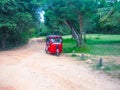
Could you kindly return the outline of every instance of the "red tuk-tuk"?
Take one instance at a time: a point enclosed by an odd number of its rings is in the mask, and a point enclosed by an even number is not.
[[[62,51],[62,36],[58,35],[48,35],[46,38],[46,48],[45,49],[46,53],[55,54],[58,56],[58,54],[59,56]]]

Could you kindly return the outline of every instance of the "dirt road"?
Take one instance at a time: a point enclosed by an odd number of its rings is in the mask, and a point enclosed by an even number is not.
[[[0,52],[0,90],[120,90],[120,81],[113,79],[107,76],[102,73],[95,71],[93,71],[81,62],[76,61],[69,57],[67,57],[63,54],[59,56],[59,57],[47,54],[45,54],[44,50],[45,44],[42,40],[38,39],[33,39],[29,41],[28,45],[25,46],[14,50]]]

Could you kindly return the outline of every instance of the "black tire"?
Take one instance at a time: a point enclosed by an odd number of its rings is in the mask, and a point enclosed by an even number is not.
[[[48,51],[48,50],[45,49],[46,54],[50,53]]]
[[[55,54],[58,56],[61,54],[58,52]]]

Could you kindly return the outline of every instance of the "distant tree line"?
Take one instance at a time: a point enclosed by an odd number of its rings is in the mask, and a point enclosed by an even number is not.
[[[83,33],[94,33],[113,34],[120,34],[120,3],[116,0],[113,1],[115,2],[106,2],[109,0],[0,0],[0,49],[3,48],[1,49],[17,46],[21,44],[26,43],[31,37],[45,35],[58,32],[63,35],[69,34],[71,33],[73,38],[75,38],[77,42],[77,45],[80,46],[84,43],[83,38]],[[44,19],[45,17],[45,21],[44,23],[40,23],[39,18],[39,14],[37,13],[40,9],[45,12]]]

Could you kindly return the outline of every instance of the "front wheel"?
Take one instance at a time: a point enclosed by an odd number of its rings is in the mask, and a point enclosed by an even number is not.
[[[55,54],[58,56],[61,54],[58,52]]]

